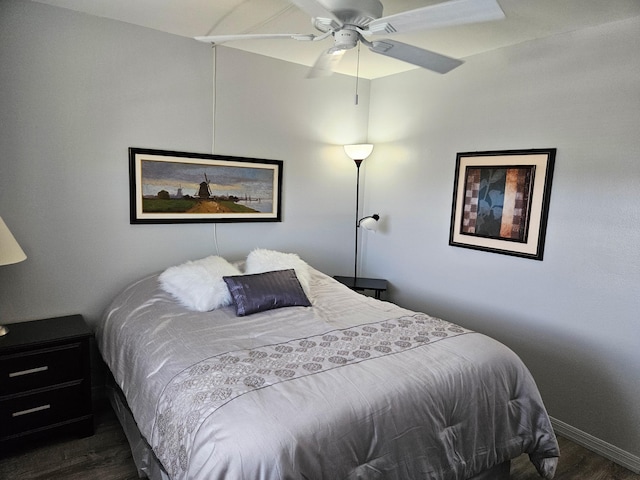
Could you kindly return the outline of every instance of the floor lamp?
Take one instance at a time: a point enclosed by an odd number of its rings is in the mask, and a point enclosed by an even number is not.
[[[27,258],[24,252],[10,231],[1,217],[0,218],[0,266],[4,265],[8,265],[20,262]],[[9,331],[7,327],[0,325],[0,336],[6,335]]]
[[[375,230],[379,219],[379,215],[374,215],[360,219],[359,216],[359,195],[360,173],[360,166],[365,159],[370,155],[373,149],[373,144],[356,144],[352,145],[344,145],[344,149],[347,155],[353,160],[356,165],[357,169],[356,200],[355,219],[355,243],[354,266],[354,287],[357,281],[358,246],[358,228],[361,226],[369,230]]]

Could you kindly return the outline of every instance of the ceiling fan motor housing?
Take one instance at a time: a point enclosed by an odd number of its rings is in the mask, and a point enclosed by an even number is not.
[[[334,33],[334,50],[345,50],[353,48],[356,46],[359,39],[359,34],[354,28],[346,27]]]

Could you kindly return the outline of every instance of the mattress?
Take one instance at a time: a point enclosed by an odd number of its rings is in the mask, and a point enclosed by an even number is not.
[[[511,350],[493,339],[445,321],[355,293],[323,273],[311,268],[309,286],[310,307],[281,308],[238,318],[233,305],[202,313],[187,310],[159,287],[157,274],[129,285],[109,306],[96,332],[98,347],[126,401],[141,434],[171,479],[377,479],[469,479],[527,452],[541,475],[552,479],[559,453],[557,443],[537,387],[527,368]]]

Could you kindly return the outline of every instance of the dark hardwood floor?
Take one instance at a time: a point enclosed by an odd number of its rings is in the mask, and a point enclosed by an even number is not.
[[[133,461],[125,435],[110,405],[106,401],[95,408],[95,433],[92,437],[80,438],[69,436],[59,439],[42,440],[16,452],[3,453],[0,457],[0,480],[52,480],[57,479],[80,480],[131,480],[138,479],[137,470]]]
[[[14,452],[3,452],[0,456],[0,480],[50,480],[59,479],[82,480],[133,480],[139,478],[131,456],[125,436],[111,408],[105,404],[96,410],[96,435],[83,439],[69,438],[33,444],[28,448]],[[640,480],[640,476],[581,447],[560,436],[559,441],[562,454],[555,480]],[[512,462],[511,475],[512,480],[535,480],[540,478],[525,454]]]

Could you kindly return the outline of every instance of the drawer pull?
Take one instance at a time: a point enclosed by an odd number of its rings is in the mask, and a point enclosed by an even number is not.
[[[46,371],[48,370],[48,366],[41,366],[43,367],[39,367],[21,371],[13,372],[9,373],[9,377],[11,378],[25,375],[37,373],[41,372]]]
[[[16,417],[29,414],[34,413],[52,408],[50,404],[47,404],[37,407],[12,413],[12,417]]]

